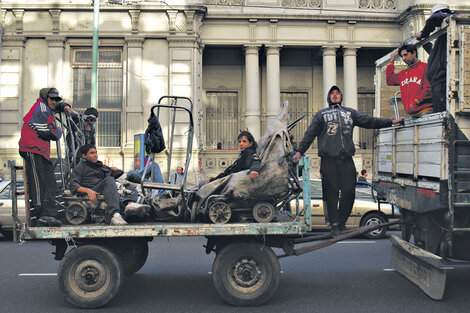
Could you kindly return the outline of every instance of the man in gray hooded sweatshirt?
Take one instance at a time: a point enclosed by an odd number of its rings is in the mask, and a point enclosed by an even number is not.
[[[356,170],[352,157],[355,153],[355,148],[353,140],[353,130],[354,126],[373,129],[388,127],[401,122],[404,118],[393,120],[373,117],[359,112],[351,108],[341,107],[343,96],[338,86],[332,86],[328,93],[327,100],[329,107],[321,110],[316,113],[302,140],[295,151],[294,160],[298,161],[311,145],[316,137],[318,137],[318,154],[321,158],[321,164],[320,171],[322,178],[323,200],[325,201],[332,234],[336,236],[345,229],[345,225],[351,213],[355,198]],[[339,191],[341,191],[341,197],[338,210]]]

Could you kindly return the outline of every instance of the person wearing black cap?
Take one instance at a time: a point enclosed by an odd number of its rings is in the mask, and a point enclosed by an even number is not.
[[[430,84],[433,104],[433,112],[440,112],[446,110],[446,74],[447,52],[446,42],[448,36],[444,33],[438,37],[433,46],[430,42],[422,46],[429,54],[426,76]],[[418,32],[415,36],[418,41],[426,38],[435,30],[440,27],[444,19],[450,16],[459,13],[450,10],[448,6],[444,4],[436,4],[431,11],[431,16],[427,19],[424,27],[421,32]]]
[[[54,113],[64,111],[70,114],[74,114],[69,104],[62,102],[57,88],[44,88],[40,90],[39,97],[28,113],[24,116],[19,145],[19,152],[24,160],[26,167],[26,176],[28,181],[29,195],[31,199],[31,215],[32,223],[41,226],[60,226],[61,222],[57,218],[57,207],[55,201],[55,197],[57,188],[53,165],[50,159],[50,140],[56,141],[59,140],[62,134],[61,130],[56,127]]]
[[[96,145],[95,131],[95,127],[94,124],[96,123],[99,114],[96,108],[90,108],[86,109],[84,113],[85,115],[85,121],[84,130],[85,142],[86,144],[90,144],[94,146]]]
[[[320,171],[322,178],[323,200],[325,201],[332,234],[336,236],[344,229],[351,212],[355,199],[356,169],[352,157],[355,153],[355,148],[353,140],[353,128],[357,126],[372,129],[388,127],[403,121],[403,117],[395,120],[373,117],[359,112],[351,108],[341,106],[343,96],[338,86],[332,86],[328,93],[327,100],[329,107],[318,111],[314,116],[310,125],[307,129],[303,138],[295,151],[294,161],[298,161],[318,136],[318,154],[321,158],[321,166]],[[339,191],[341,191],[341,197],[338,210]]]

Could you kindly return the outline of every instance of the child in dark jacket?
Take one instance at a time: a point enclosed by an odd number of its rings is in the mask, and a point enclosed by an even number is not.
[[[238,136],[238,142],[241,152],[239,156],[235,162],[230,166],[225,169],[225,171],[214,178],[210,179],[209,182],[211,182],[215,180],[229,175],[235,173],[248,169],[250,169],[250,176],[253,180],[258,177],[261,166],[261,161],[256,154],[257,144],[253,136],[250,132],[246,131],[242,131]]]

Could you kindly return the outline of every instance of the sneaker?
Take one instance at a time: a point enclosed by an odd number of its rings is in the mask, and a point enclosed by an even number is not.
[[[140,218],[142,218],[146,216],[150,209],[150,206],[145,204],[133,203],[129,204],[128,204],[125,209],[124,212],[126,216],[136,216]]]
[[[331,233],[333,236],[337,236],[340,235],[341,231],[340,232],[340,227],[338,223],[333,223],[331,227]]]
[[[58,227],[62,226],[62,222],[58,219],[54,217],[50,216],[42,216],[38,218],[37,222],[37,226],[42,227]]]
[[[111,218],[110,225],[126,225],[128,224],[123,218],[120,213],[114,213],[113,217]]]

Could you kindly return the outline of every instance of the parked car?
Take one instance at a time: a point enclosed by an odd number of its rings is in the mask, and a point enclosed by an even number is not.
[[[5,180],[0,182],[0,233],[7,238],[11,238],[13,229],[12,208],[12,195],[11,180]],[[25,199],[24,195],[19,195],[17,203],[18,203],[18,215],[21,221],[25,221]],[[24,190],[24,182],[18,182],[17,184],[19,192],[20,191]]]
[[[379,201],[377,193],[372,188],[371,184],[367,182],[357,182],[356,189],[356,199],[350,217],[346,223],[346,227],[351,228],[356,228],[361,226],[376,225],[399,219],[399,209],[390,204],[383,202],[384,200]],[[330,228],[326,215],[322,198],[322,189],[321,180],[312,178],[310,191],[311,193],[312,220],[312,228],[319,230]],[[388,227],[383,227],[369,232],[364,235],[365,238],[375,239],[383,237],[388,229]],[[290,205],[294,214],[296,210],[296,200],[292,200]],[[299,198],[299,209],[303,211],[303,199]]]

